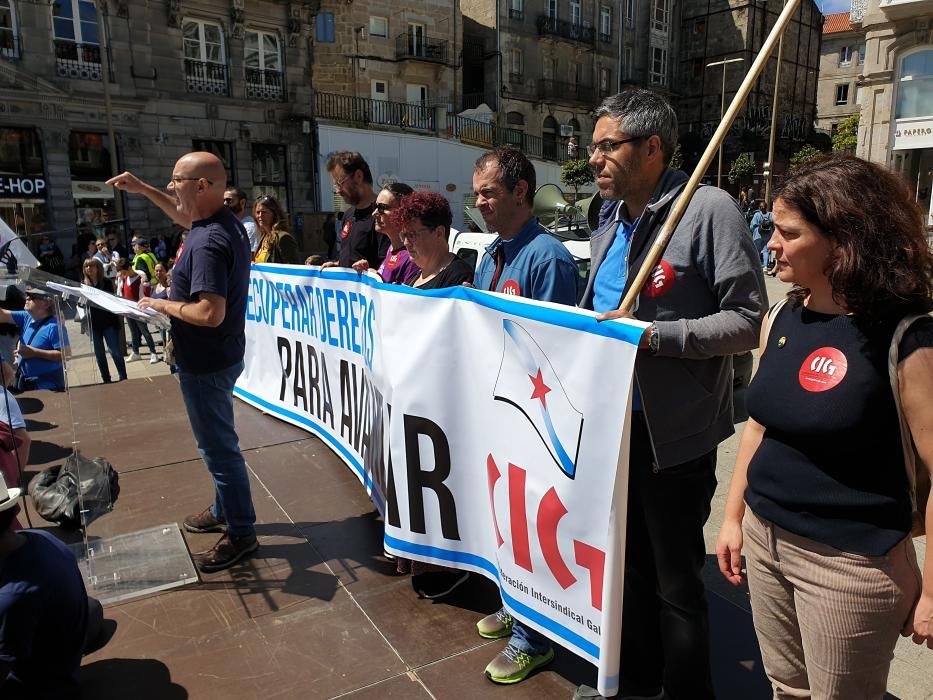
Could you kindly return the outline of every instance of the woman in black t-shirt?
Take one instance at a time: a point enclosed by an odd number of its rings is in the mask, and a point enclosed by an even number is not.
[[[461,259],[449,252],[448,238],[453,217],[447,200],[437,193],[415,192],[404,197],[390,215],[392,224],[400,229],[402,242],[406,247],[411,259],[420,269],[419,275],[407,281],[407,285],[422,289],[435,289],[454,286],[473,281],[473,269]],[[467,580],[470,573],[442,566],[397,558],[397,572],[411,575],[413,587],[420,597],[431,599],[443,598]]]
[[[401,238],[413,262],[420,268],[421,272],[417,277],[409,281],[408,285],[421,289],[438,289],[472,282],[474,270],[467,262],[450,252],[448,241],[452,219],[452,214],[447,200],[439,194],[428,192],[416,192],[404,198],[393,214],[393,219],[401,230]]]
[[[774,233],[767,247],[775,253],[778,278],[794,285],[785,303],[774,306],[763,324],[760,367],[748,390],[749,419],[741,440],[716,551],[722,576],[735,585],[742,583],[741,556],[745,552],[754,619],[764,665],[777,697],[882,698],[898,632],[933,647],[933,549],[927,540],[926,569],[921,581],[911,534],[912,495],[902,449],[899,418],[889,378],[888,353],[897,323],[908,315],[929,313],[933,288],[933,258],[927,244],[921,213],[901,178],[883,168],[848,155],[823,159],[804,167],[786,182],[774,202]],[[926,473],[933,465],[933,326],[927,316],[911,326],[897,350],[896,364],[901,405]],[[933,530],[933,504],[925,509],[926,526]]]

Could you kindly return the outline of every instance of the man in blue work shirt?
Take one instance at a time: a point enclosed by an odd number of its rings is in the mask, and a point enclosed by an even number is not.
[[[473,282],[476,288],[539,300],[572,305],[576,303],[577,268],[568,250],[539,224],[532,211],[536,180],[534,165],[519,151],[512,148],[498,148],[481,156],[474,165],[473,186],[477,198],[476,205],[489,229],[499,235],[487,249]],[[477,622],[478,633],[485,638],[496,639],[512,635],[508,645],[486,666],[485,675],[495,683],[513,683],[523,680],[535,669],[551,661],[555,653],[547,638],[513,618],[503,609]]]
[[[529,298],[575,305],[578,273],[570,252],[539,223],[532,212],[536,181],[534,166],[519,150],[503,147],[486,153],[477,160],[474,168],[473,183],[477,206],[489,231],[495,231],[499,236],[487,248],[473,282],[476,288]]]

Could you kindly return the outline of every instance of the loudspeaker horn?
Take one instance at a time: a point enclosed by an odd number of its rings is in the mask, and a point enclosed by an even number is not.
[[[587,225],[591,233],[595,231],[598,227],[599,221],[599,213],[604,201],[598,192],[590,197],[579,201],[576,205],[582,211],[585,216]]]
[[[471,222],[482,232],[488,232],[488,229],[477,207],[465,207],[465,213]]]
[[[535,194],[533,203],[534,213],[542,222],[549,222],[560,216],[573,218],[580,213],[580,209],[568,203],[559,187],[553,184],[545,184],[538,188]]]

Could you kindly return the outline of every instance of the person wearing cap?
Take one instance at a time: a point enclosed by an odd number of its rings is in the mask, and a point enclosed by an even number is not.
[[[240,220],[223,203],[227,173],[220,159],[208,152],[192,152],[181,157],[175,165],[165,190],[157,189],[126,171],[106,183],[127,192],[142,194],[176,223],[190,229],[185,250],[173,266],[170,299],[142,298],[139,308],[151,308],[170,317],[180,388],[198,448],[214,481],[213,503],[200,513],[185,517],[183,524],[188,533],[224,533],[212,548],[195,557],[200,571],[207,573],[226,569],[254,553],[259,547],[255,529],[255,514],[246,464],[241,454],[234,422],[233,387],[244,368],[245,346],[245,325],[251,258],[248,236]]]
[[[79,698],[78,672],[82,655],[102,646],[103,612],[100,602],[88,596],[75,556],[68,547],[44,530],[12,530],[11,525],[19,510],[18,501],[22,494],[20,488],[9,488],[0,473],[0,698]]]
[[[66,330],[63,325],[60,332],[53,301],[50,295],[42,289],[29,287],[26,291],[25,311],[10,311],[0,308],[0,323],[14,323],[21,334],[17,350],[17,366],[16,387],[19,391],[37,389],[61,391],[65,389],[63,354],[68,351],[69,342]]]
[[[141,275],[146,282],[150,282],[154,279],[155,271],[155,266],[158,261],[154,254],[150,252],[150,244],[148,240],[136,234],[132,240],[132,246],[135,254],[132,259],[132,265],[134,270]]]

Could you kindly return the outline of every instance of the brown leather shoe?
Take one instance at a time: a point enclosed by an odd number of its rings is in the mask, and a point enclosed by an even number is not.
[[[255,535],[249,535],[237,537],[225,533],[212,548],[197,557],[196,563],[200,571],[204,573],[211,573],[229,568],[258,549],[259,544]]]
[[[226,524],[217,520],[209,507],[197,515],[190,515],[184,518],[183,523],[184,529],[189,532],[198,533],[226,532]]]

